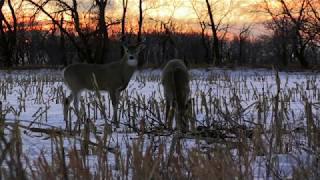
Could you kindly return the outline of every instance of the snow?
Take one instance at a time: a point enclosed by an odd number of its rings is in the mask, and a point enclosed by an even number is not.
[[[3,88],[0,91],[0,100],[3,105],[3,109],[14,109],[18,112],[11,111],[6,116],[6,122],[12,122],[19,119],[23,125],[29,126],[30,122],[34,122],[33,127],[39,127],[52,126],[58,128],[65,128],[65,124],[63,114],[63,107],[58,92],[64,92],[67,96],[70,92],[64,84],[59,70],[23,70],[19,71],[0,71],[0,84]],[[256,122],[258,116],[256,106],[250,106],[260,98],[264,96],[271,98],[276,95],[275,71],[264,69],[230,69],[208,68],[206,69],[194,69],[189,71],[192,76],[191,86],[192,92],[192,96],[197,104],[201,107],[201,94],[204,94],[208,102],[213,99],[225,100],[230,110],[234,109],[231,102],[234,94],[240,94],[240,104],[244,109],[248,107],[243,116],[246,120]],[[287,114],[289,121],[286,121],[286,126],[293,128],[306,126],[305,113],[303,97],[314,103],[319,101],[320,97],[320,92],[318,88],[320,83],[320,77],[318,73],[312,72],[280,72],[279,76],[281,80],[281,98],[285,99],[288,96],[287,108],[289,113]],[[160,106],[163,99],[163,91],[160,81],[160,77],[161,71],[148,69],[141,71],[135,73],[126,90],[122,93],[122,97],[132,100],[139,98],[144,98],[146,102],[151,99],[157,100]],[[312,156],[305,151],[298,152],[294,150],[284,154],[276,154],[271,158],[277,169],[281,177],[291,178],[294,167],[299,165],[308,166],[312,160]],[[30,134],[27,132],[23,134],[23,151],[31,159],[38,157],[40,150],[46,150],[49,155],[51,141],[38,134]],[[257,156],[252,163],[253,175],[255,179],[265,179],[267,176],[267,156]],[[115,147],[116,142],[120,142],[120,146],[125,146],[123,139],[129,137],[120,133],[112,133]],[[196,113],[196,117],[199,122],[205,122],[206,116],[203,109]],[[109,98],[106,92],[101,93],[106,98],[107,115],[112,117],[112,112],[109,112]],[[266,127],[271,124],[272,114],[270,112],[266,114],[265,123]],[[195,146],[193,140],[186,140],[185,144],[189,147]],[[63,141],[66,148],[71,146],[72,142],[67,139]],[[23,108],[20,114],[18,110],[21,105],[21,99],[25,104],[25,112]],[[104,120],[100,117],[95,123],[98,125],[104,124]],[[90,97],[91,92],[83,92],[82,97]],[[121,116],[122,122],[126,122],[126,116]],[[319,110],[315,108],[313,113],[320,114]],[[130,137],[134,138],[136,136],[133,132]],[[216,116],[217,121],[224,120]],[[164,140],[170,142],[172,138],[168,138]],[[296,139],[303,144],[304,140]],[[208,108],[214,110],[213,105]],[[36,94],[40,92],[44,92],[41,94]],[[62,91],[58,91],[61,87]],[[44,109],[48,109],[46,113]],[[143,112],[139,116],[143,116]]]

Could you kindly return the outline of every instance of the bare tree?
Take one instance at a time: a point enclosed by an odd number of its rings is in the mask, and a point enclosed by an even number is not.
[[[3,8],[5,4],[5,0],[0,0],[0,40],[1,38],[0,45],[0,59],[5,67],[12,67],[15,60],[14,59],[14,55],[17,42],[17,31],[18,23],[15,10],[12,4],[12,0],[7,0],[6,3],[9,8],[10,12],[9,16],[12,20],[12,22],[5,16],[3,12]]]
[[[218,34],[222,32],[220,31],[225,31],[222,34],[222,38],[224,37],[227,31],[228,27],[228,25],[226,25],[224,21],[226,18],[230,13],[232,9],[231,6],[233,1],[229,1],[229,4],[225,2],[224,1],[216,0],[210,1],[212,0],[197,1],[193,0],[192,3],[193,8],[196,13],[198,17],[199,22],[203,32],[207,27],[210,29],[212,37],[210,43],[211,47],[210,51],[212,55],[211,56],[212,60],[210,61],[212,62],[216,65],[220,65],[222,62],[222,48],[221,39]],[[198,12],[202,12],[204,11],[208,12],[207,13],[205,17],[207,18],[203,19],[202,15]],[[197,3],[201,3],[201,5],[196,7]],[[218,6],[223,6],[223,8],[218,9]],[[228,7],[225,6],[227,4],[228,4]],[[202,8],[205,7],[205,9]],[[225,26],[227,27],[222,27]],[[204,38],[204,33],[203,36]]]
[[[142,41],[142,35],[141,37],[142,32],[143,18],[143,6],[142,8],[143,4],[143,0],[139,0],[139,12],[138,27],[138,33],[137,38],[139,43],[140,42]]]
[[[122,13],[121,28],[121,34],[123,39],[125,36],[126,28],[125,30],[126,26],[125,28],[126,20],[126,16],[128,5],[128,0],[122,0],[122,6],[123,10]]]
[[[276,0],[280,8],[273,8],[270,0],[264,0],[263,7],[265,11],[272,17],[272,21],[275,25],[273,30],[277,30],[286,28],[291,30],[290,31],[292,43],[293,54],[302,66],[307,67],[309,66],[309,62],[306,60],[306,56],[305,54],[306,50],[310,47],[310,45],[314,40],[317,34],[311,30],[310,23],[310,19],[307,14],[311,11],[308,8],[310,0],[300,0],[296,1],[280,0]],[[281,22],[285,22],[289,27],[282,26]]]
[[[241,29],[240,30],[239,35],[238,39],[239,37],[239,64],[243,64],[247,63],[246,49],[246,44],[248,40],[249,39],[251,26],[249,25],[243,25]]]
[[[213,52],[214,64],[216,65],[220,65],[221,63],[221,57],[219,47],[219,41],[217,31],[217,29],[213,15],[212,9],[209,0],[205,0],[206,2],[207,9],[209,17],[211,30],[212,32],[213,40],[212,45],[213,43]]]
[[[66,46],[65,35],[62,33],[60,33],[60,51],[62,56],[61,57],[61,61],[65,67],[66,65],[67,67],[68,63],[66,55]],[[62,14],[61,17],[60,23],[63,28],[64,22],[64,17]]]
[[[205,21],[205,16],[199,12],[198,11],[196,5],[196,1],[194,0],[192,1],[191,2],[192,6],[195,13],[197,17],[199,26],[201,30],[201,39],[203,47],[205,50],[205,58],[207,63],[209,64],[211,63],[210,60],[211,59],[209,54],[210,52],[210,48],[209,50],[210,44],[208,41],[207,30],[208,27],[206,22]]]
[[[104,63],[105,53],[105,51],[108,51],[107,46],[108,48],[108,34],[105,16],[106,8],[106,7],[108,0],[95,0],[96,4],[98,7],[98,12],[97,17],[98,15],[98,20],[97,31],[98,29],[97,36],[98,43],[97,45],[95,55],[94,57],[95,63],[101,64]]]
[[[292,31],[292,24],[288,18],[278,18],[278,19],[271,22],[266,23],[267,28],[271,29],[273,30],[272,39],[273,44],[274,48],[274,52],[276,56],[276,58],[281,62],[277,62],[278,64],[283,66],[285,67],[288,65],[289,61],[292,61],[293,48],[293,44],[295,44],[295,32]]]
[[[138,43],[140,43],[144,40],[142,36],[143,25],[146,12],[151,9],[156,8],[157,4],[156,1],[148,0],[139,0],[138,6],[139,6],[138,22],[138,26],[137,39]],[[145,61],[145,53],[143,52],[139,54],[139,65],[137,66],[142,66],[142,65]],[[149,6],[146,6],[147,2],[149,2],[148,5]]]
[[[126,17],[128,5],[128,0],[122,0],[122,7],[123,11],[122,12],[121,27],[121,39],[124,43],[126,41],[125,37],[126,31]],[[121,47],[121,57],[124,53],[124,51]]]
[[[112,25],[121,23],[117,20],[107,22],[105,12],[106,14],[106,7],[108,3],[108,0],[97,0],[93,1],[91,6],[88,11],[82,11],[81,13],[87,12],[88,19],[80,19],[78,4],[78,0],[72,0],[71,2],[62,0],[48,0],[35,2],[34,0],[26,0],[37,8],[37,12],[41,12],[51,19],[52,23],[59,28],[60,32],[67,37],[72,44],[77,50],[78,56],[82,62],[95,63],[104,63],[106,55],[105,53],[108,52],[108,45],[109,41],[108,34],[108,27]],[[48,6],[51,2],[58,9],[56,12],[60,13],[71,14],[72,22],[74,29],[70,31],[62,25],[60,21],[55,18],[55,12],[50,12]],[[92,14],[96,14],[95,15],[96,22],[91,23],[92,19]],[[83,27],[82,23],[90,23],[84,26]],[[76,35],[73,33],[76,32]],[[94,8],[96,11],[94,12]],[[93,27],[95,24],[95,28]]]
[[[144,41],[143,40],[142,33],[144,21],[145,21],[145,17],[148,10],[155,9],[163,5],[161,4],[155,0],[139,0],[138,7],[139,11],[138,16],[138,27],[137,38],[138,42]],[[175,1],[173,1],[173,4],[175,4]]]
[[[314,0],[309,0],[307,1],[308,7],[309,9],[307,13],[309,21],[308,21],[310,26],[309,29],[310,29],[309,33],[314,33],[315,35],[315,36],[314,40],[319,43],[320,43],[320,1]],[[320,45],[317,46],[320,47]]]

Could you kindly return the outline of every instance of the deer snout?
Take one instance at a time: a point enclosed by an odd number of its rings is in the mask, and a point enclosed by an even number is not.
[[[130,55],[129,58],[129,60],[133,60],[134,58],[134,56]]]

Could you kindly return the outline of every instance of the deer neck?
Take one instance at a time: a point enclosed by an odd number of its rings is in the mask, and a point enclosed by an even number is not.
[[[130,79],[132,75],[137,68],[137,63],[135,64],[129,64],[127,60],[127,55],[124,55],[121,60],[122,74],[127,77],[123,77],[125,78],[128,79],[126,78]]]

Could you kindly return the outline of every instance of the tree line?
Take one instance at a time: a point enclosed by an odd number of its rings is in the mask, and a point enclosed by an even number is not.
[[[0,0],[0,66],[5,68],[30,65],[66,65],[77,62],[102,64],[111,62],[123,54],[120,41],[127,42],[146,43],[147,48],[140,54],[139,63],[151,66],[160,66],[170,59],[175,58],[183,59],[191,64],[230,65],[245,65],[252,64],[257,65],[272,64],[285,67],[291,64],[298,64],[304,67],[320,63],[320,2],[316,0],[276,0],[277,6],[273,5],[275,1],[263,0],[252,9],[252,13],[258,13],[266,16],[263,26],[268,32],[261,35],[253,34],[257,29],[254,24],[246,24],[235,30],[225,21],[235,7],[232,5],[232,1],[224,5],[221,10],[217,5],[223,0],[189,0],[197,19],[197,25],[200,30],[184,32],[180,23],[172,16],[164,20],[148,17],[148,10],[162,6],[153,0],[137,0],[137,7],[138,11],[136,19],[128,16],[128,3],[133,0],[124,0],[118,1],[122,17],[111,17],[110,6],[115,8],[113,0],[91,0],[84,6],[81,0]],[[145,30],[145,26],[152,21],[153,30]],[[22,13],[25,7],[30,7],[29,13]],[[45,21],[39,22],[39,16],[44,17]],[[136,20],[136,25],[132,26],[132,19]]]

